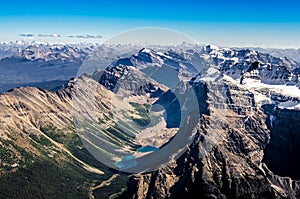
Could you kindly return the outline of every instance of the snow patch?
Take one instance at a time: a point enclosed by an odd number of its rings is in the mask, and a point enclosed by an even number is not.
[[[288,101],[284,102],[281,102],[276,106],[281,109],[296,110],[300,110],[300,103],[295,101]]]

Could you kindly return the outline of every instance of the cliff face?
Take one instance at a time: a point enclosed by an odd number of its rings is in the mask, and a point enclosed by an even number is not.
[[[208,105],[209,114],[201,114],[197,127],[197,136],[196,138],[182,157],[172,164],[161,168],[154,172],[146,174],[137,174],[132,176],[128,184],[128,189],[126,197],[133,198],[283,198],[299,198],[299,182],[293,180],[287,177],[280,177],[272,173],[263,161],[266,148],[271,148],[268,144],[270,141],[270,130],[267,125],[268,119],[268,115],[255,102],[253,94],[241,86],[232,84],[224,79],[216,83],[206,83],[209,106]],[[278,113],[279,117],[276,121],[280,121],[283,117],[281,113]],[[299,130],[294,130],[294,133],[299,133]]]
[[[270,119],[268,124],[271,131],[271,138],[272,138],[265,151],[264,161],[274,173],[283,176],[288,176],[299,181],[300,177],[299,167],[300,165],[299,157],[300,147],[300,136],[299,132],[300,126],[300,113],[299,111],[284,109],[275,108],[274,106],[270,105],[264,105],[265,111],[269,116]]]

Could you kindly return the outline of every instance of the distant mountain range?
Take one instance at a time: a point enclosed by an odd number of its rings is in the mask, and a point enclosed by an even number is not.
[[[82,70],[90,74],[97,70],[103,69],[111,63],[121,57],[127,57],[143,47],[136,45],[80,44],[66,44],[62,43],[54,44],[48,43],[17,41],[18,42],[0,43],[0,72],[1,76],[0,83],[0,93],[15,87],[30,85],[36,85],[42,88],[54,90],[63,86],[61,83],[67,81],[71,78],[83,74]],[[257,57],[253,54],[252,57],[248,57],[249,61],[259,58],[265,63],[275,61],[276,57],[282,57],[281,61],[276,61],[279,63],[283,62],[288,64],[295,65],[292,60],[299,61],[299,50],[289,49],[264,49],[260,48],[238,49],[231,49],[224,48],[220,51],[218,51],[216,55],[210,54],[210,64],[219,64],[216,62],[222,62],[220,56],[228,60],[225,65],[233,64],[237,57],[241,63],[242,54],[238,54],[228,55],[228,53],[242,53],[242,49],[248,54],[247,50],[259,51],[261,56],[265,52],[265,58]],[[197,66],[201,61],[206,62],[203,56],[208,54],[202,50],[205,46],[183,44],[176,46],[151,46],[151,49],[165,51],[170,50],[182,52],[189,50],[194,50],[202,56],[193,59],[200,59],[199,62],[193,64]],[[58,82],[50,88],[46,86],[44,88],[44,82],[54,82]],[[126,60],[122,59],[119,62]]]
[[[286,57],[290,59],[292,59],[298,62],[300,62],[300,49],[283,49],[267,48],[251,48],[260,52],[261,52],[270,54],[275,57]]]

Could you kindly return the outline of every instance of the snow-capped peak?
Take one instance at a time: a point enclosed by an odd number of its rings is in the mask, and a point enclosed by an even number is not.
[[[207,45],[205,48],[206,51],[209,52],[213,51],[213,50],[217,51],[221,49],[217,46],[215,45]]]
[[[152,50],[148,48],[144,48],[140,50],[139,53],[151,53]]]

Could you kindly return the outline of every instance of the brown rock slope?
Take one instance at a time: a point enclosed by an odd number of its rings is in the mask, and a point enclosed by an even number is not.
[[[63,144],[59,142],[59,138],[55,138],[53,134],[47,134],[46,130],[53,127],[53,131],[61,131],[65,136],[74,135],[73,118],[73,103],[71,97],[77,91],[73,87],[72,83],[69,83],[69,87],[56,93],[49,92],[37,88],[27,87],[13,90],[4,94],[0,95],[0,130],[1,140],[5,141],[11,141],[18,146],[24,148],[25,151],[32,153],[38,156],[42,155],[38,149],[32,144],[38,142],[34,139],[46,139],[57,148],[65,152],[66,154],[86,168],[91,170],[88,165],[74,156],[72,154]],[[82,85],[87,84],[86,81],[94,81],[84,77],[76,80]],[[95,82],[94,83],[99,86],[95,90],[100,89],[104,95],[106,90],[100,85]],[[96,173],[104,173],[101,171],[93,168]],[[20,155],[17,159],[23,159]],[[48,156],[52,155],[50,150]]]
[[[111,92],[95,81],[84,76],[69,82],[66,88],[55,93],[31,87],[18,88],[0,95],[0,186],[0,198],[87,198],[90,187],[100,183],[111,176],[112,172],[102,165],[85,149],[78,136],[73,120],[75,108],[72,98],[76,95],[82,98],[86,98],[89,93],[87,91],[90,87],[90,93],[94,92],[93,96],[104,99],[98,103],[104,103]],[[118,188],[105,193],[99,192],[97,197],[104,197],[104,194],[113,194],[121,190],[125,184],[119,183]],[[81,107],[81,111],[84,109],[88,107]],[[80,89],[85,90],[85,92],[80,92]],[[99,109],[100,112],[106,109]]]

